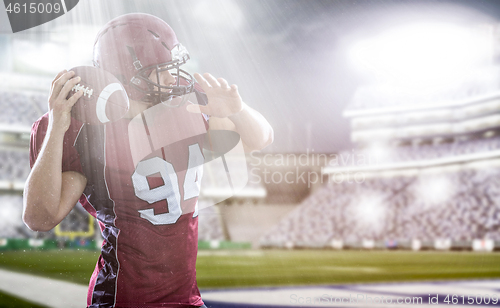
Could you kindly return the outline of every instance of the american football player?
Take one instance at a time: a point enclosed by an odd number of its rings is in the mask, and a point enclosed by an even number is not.
[[[107,23],[98,34],[94,46],[94,65],[111,73],[123,83],[130,100],[130,109],[124,118],[105,125],[85,125],[70,117],[71,108],[82,94],[81,90],[66,100],[69,92],[80,80],[72,71],[61,71],[52,83],[48,104],[50,111],[33,124],[30,148],[30,162],[32,169],[25,186],[23,220],[34,231],[48,231],[62,221],[78,201],[98,220],[104,241],[88,290],[87,307],[204,307],[197,285],[195,269],[197,252],[198,202],[203,160],[202,150],[211,133],[217,130],[237,131],[246,151],[260,150],[273,141],[273,130],[263,116],[244,103],[235,85],[229,85],[226,80],[207,74],[190,74],[181,68],[190,56],[169,25],[159,18],[143,13],[121,15]],[[199,103],[187,102],[186,97],[195,93]]]

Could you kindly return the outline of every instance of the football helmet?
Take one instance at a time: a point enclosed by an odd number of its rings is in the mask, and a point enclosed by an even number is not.
[[[178,107],[186,101],[178,98],[193,92],[195,81],[192,75],[179,68],[190,59],[187,49],[179,43],[173,30],[166,22],[155,16],[143,13],[133,13],[120,16],[108,22],[99,32],[94,43],[93,54],[93,65],[111,73],[121,81],[129,97],[134,100],[138,100],[152,104],[163,103],[169,106]],[[172,85],[160,85],[160,73],[168,70],[175,77],[176,83]],[[149,80],[151,73],[156,74],[156,80]]]

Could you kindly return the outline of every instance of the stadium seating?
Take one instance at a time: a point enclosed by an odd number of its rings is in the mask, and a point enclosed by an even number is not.
[[[353,166],[351,162],[353,157],[359,161],[364,160],[364,163],[357,165],[367,165],[388,164],[421,161],[426,161],[438,159],[456,157],[479,154],[500,150],[500,137],[498,136],[487,138],[479,136],[470,136],[466,139],[456,138],[451,142],[444,142],[439,144],[425,143],[411,145],[411,144],[399,146],[385,145],[382,154],[379,149],[373,149],[367,148],[349,152],[349,151],[339,152],[338,157],[335,161],[330,162],[330,166],[347,167]]]
[[[35,121],[48,110],[47,103],[47,95],[45,94],[32,93],[12,92],[0,91],[0,109],[3,113],[0,113],[0,123],[30,127],[33,123]]]
[[[214,206],[208,206],[211,204],[204,200],[199,200],[199,208],[202,208],[199,210],[198,231],[198,239],[203,241],[220,240],[225,240],[224,232],[223,232],[221,219],[216,207]]]
[[[44,235],[38,235],[37,233],[30,230],[25,226],[22,220],[22,210],[23,206],[22,201],[22,196],[18,195],[10,194],[0,195],[0,238],[9,238],[14,239],[31,238],[46,237],[46,236],[50,237],[51,236],[50,232]]]
[[[0,181],[15,181],[24,182],[26,179],[30,171],[29,160],[29,155],[27,151],[9,150],[0,150]]]
[[[310,247],[314,242],[317,246],[328,247],[333,240],[342,240],[346,243],[360,243],[364,240],[407,242],[414,239],[432,242],[437,239],[449,239],[453,241],[465,241],[470,242],[474,239],[488,238],[496,241],[500,240],[500,168],[471,169],[445,173],[433,174],[422,173],[416,176],[406,176],[367,178],[363,183],[329,183],[304,200],[301,204],[261,239],[261,245],[267,247],[303,246],[307,242]]]
[[[401,106],[402,101],[407,106],[421,106],[425,104],[432,104],[434,107],[440,104],[444,105],[448,105],[452,102],[461,101],[497,92],[500,90],[500,77],[498,74],[498,67],[492,66],[472,71],[463,81],[447,86],[443,86],[438,89],[433,89],[427,92],[420,89],[407,89],[388,84],[384,85],[376,84],[362,87],[357,90],[355,95],[345,110],[362,110],[367,109],[380,110],[388,107]]]

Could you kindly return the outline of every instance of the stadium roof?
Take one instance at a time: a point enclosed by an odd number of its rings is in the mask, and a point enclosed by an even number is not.
[[[441,87],[434,89],[408,89],[392,84],[378,84],[360,87],[356,91],[353,98],[344,111],[344,116],[349,117],[407,111],[448,107],[459,106],[494,96],[500,95],[500,71],[498,67],[492,67],[475,71],[458,83],[445,87]]]

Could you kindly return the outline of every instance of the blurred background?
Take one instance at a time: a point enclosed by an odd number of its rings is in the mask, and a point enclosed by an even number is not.
[[[12,34],[5,10],[0,12],[0,249],[7,251],[72,248],[96,249],[101,243],[96,225],[80,205],[53,231],[44,233],[31,232],[22,222],[22,191],[29,169],[28,150],[31,124],[47,111],[47,99],[52,79],[60,70],[91,64],[95,33],[110,19],[129,12],[146,12],[160,17],[172,26],[179,40],[190,51],[191,59],[185,69],[190,72],[208,72],[237,85],[246,103],[262,113],[275,129],[275,141],[270,147],[248,156],[248,185],[236,195],[200,212],[200,250],[233,249],[277,249],[283,253],[306,249],[312,252],[346,250],[366,254],[373,250],[395,253],[391,251],[500,251],[500,2],[493,0],[344,1],[298,0],[211,0],[158,1],[83,0],[67,14],[35,28]],[[219,174],[207,172],[208,181],[202,188],[200,203],[208,202],[228,193],[217,188]],[[473,269],[459,275],[450,268],[449,276],[424,276],[420,279],[500,277],[499,269],[494,266],[481,272]],[[326,278],[321,283],[365,282],[374,273],[358,272],[360,279],[328,279],[330,273],[318,269]],[[280,282],[254,281],[249,285],[306,284],[306,279],[286,280]],[[411,277],[395,275],[380,280],[405,280]],[[231,285],[221,283],[207,283],[207,287]],[[439,253],[445,260],[451,255]]]

